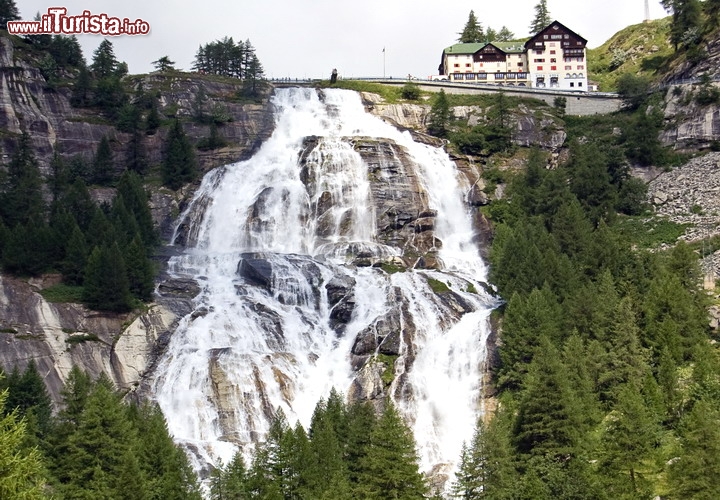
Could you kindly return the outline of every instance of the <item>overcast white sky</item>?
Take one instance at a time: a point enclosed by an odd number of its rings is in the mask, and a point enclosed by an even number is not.
[[[472,9],[484,27],[490,26],[497,30],[506,25],[519,37],[527,36],[537,0],[466,1],[458,0],[240,0],[233,1],[201,0],[158,1],[154,0],[65,0],[23,0],[16,3],[24,20],[32,20],[36,12],[46,13],[49,7],[60,6],[67,7],[69,15],[79,15],[84,10],[132,20],[139,18],[151,23],[150,35],[116,37],[112,39],[117,59],[127,62],[131,73],[145,73],[153,70],[151,62],[164,55],[169,56],[179,69],[189,70],[198,46],[227,36],[252,42],[268,77],[328,78],[333,67],[344,77],[383,76],[405,77],[409,74],[422,78],[436,73],[443,48],[455,43]],[[616,32],[626,26],[642,22],[644,15],[644,0],[547,0],[550,15],[587,39],[591,48],[600,45]],[[99,35],[79,36],[87,61],[102,39]],[[667,15],[657,0],[649,0],[650,17],[654,19]]]

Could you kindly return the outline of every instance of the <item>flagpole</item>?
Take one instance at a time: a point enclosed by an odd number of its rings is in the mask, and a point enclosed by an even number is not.
[[[386,51],[384,46],[383,51],[383,79],[385,79],[386,75],[386,68],[385,61]]]

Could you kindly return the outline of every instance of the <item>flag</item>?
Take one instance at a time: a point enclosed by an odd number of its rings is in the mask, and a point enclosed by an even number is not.
[[[385,46],[382,51],[384,54],[385,52]]]

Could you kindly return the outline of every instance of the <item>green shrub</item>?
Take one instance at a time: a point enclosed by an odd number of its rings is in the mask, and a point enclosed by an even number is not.
[[[409,82],[403,86],[401,91],[401,95],[403,99],[412,100],[419,100],[421,93],[419,86],[415,83]]]

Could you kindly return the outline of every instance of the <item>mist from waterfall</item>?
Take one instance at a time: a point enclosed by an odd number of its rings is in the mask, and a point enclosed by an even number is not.
[[[349,361],[356,335],[402,302],[415,328],[409,346],[405,335],[395,366],[396,379],[388,390],[414,431],[423,470],[452,470],[464,440],[469,440],[481,411],[481,375],[492,299],[484,293],[486,269],[473,239],[471,216],[463,198],[468,188],[444,150],[414,142],[412,137],[366,112],[358,93],[343,90],[281,89],[273,97],[276,130],[251,159],[209,171],[181,219],[185,226],[187,246],[169,262],[170,275],[195,278],[201,288],[193,313],[182,319],[156,369],[152,387],[174,439],[194,452],[195,464],[228,462],[237,449],[251,451],[250,443],[264,438],[274,411],[282,409],[291,425],[297,420],[307,428],[316,403],[334,387],[347,393],[357,375]],[[366,163],[353,146],[352,137],[382,138],[405,150],[414,161],[429,207],[437,212],[433,231],[442,244],[438,251],[440,270],[411,270],[389,274],[380,268],[353,265],[360,253],[378,261],[402,257],[403,249],[382,243],[378,237],[376,209],[371,196],[371,177]],[[328,284],[339,280],[352,284],[354,309],[342,332],[333,326]],[[446,283],[466,307],[462,314],[452,311],[429,286],[428,277]],[[323,204],[330,206],[320,214],[317,207]]]

